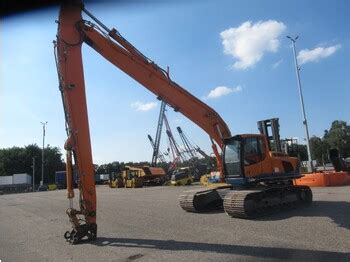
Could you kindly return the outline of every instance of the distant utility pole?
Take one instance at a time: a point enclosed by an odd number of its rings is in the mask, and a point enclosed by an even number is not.
[[[35,157],[33,157],[32,160],[33,161],[32,164],[33,173],[32,177],[33,181],[32,184],[33,182],[33,192],[35,192]]]
[[[42,153],[42,171],[40,185],[43,185],[44,177],[44,156],[45,140],[45,129],[48,122],[47,121],[45,122],[41,122],[41,123],[43,127],[43,138]]]
[[[288,36],[286,37],[291,40],[293,44],[293,50],[295,63],[296,73],[298,85],[299,92],[301,105],[303,117],[303,123],[305,127],[306,136],[307,146],[308,160],[309,158],[308,165],[308,172],[312,172],[313,170],[313,166],[312,162],[310,144],[309,133],[304,104],[303,95],[301,86],[300,75],[300,68],[298,64],[295,44],[299,36],[294,37]]]

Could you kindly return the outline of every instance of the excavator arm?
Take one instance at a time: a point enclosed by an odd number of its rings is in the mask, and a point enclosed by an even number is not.
[[[120,35],[116,29],[108,30],[108,35],[104,35],[102,29],[101,31],[94,25],[89,22],[82,21],[79,27],[83,37],[84,41],[109,61],[134,79],[156,95],[159,99],[164,101],[176,111],[180,112],[208,133],[209,136],[222,147],[223,143],[223,138],[230,137],[230,131],[222,118],[218,114],[218,113],[169,78],[169,74],[143,55]]]
[[[96,196],[94,178],[94,170],[92,158],[84,80],[81,50],[81,45],[85,42],[113,64],[156,95],[159,99],[165,102],[176,111],[180,112],[200,127],[209,135],[218,163],[218,167],[222,167],[221,158],[214,141],[222,148],[224,139],[231,136],[230,131],[224,121],[217,112],[191,94],[179,85],[170,79],[169,74],[145,56],[124,38],[120,34],[116,29],[110,30],[85,9],[82,3],[66,3],[61,6],[58,24],[58,30],[56,46],[56,58],[60,88],[64,107],[68,137],[65,147],[67,151],[67,181],[72,181],[73,171],[72,157],[79,177],[80,202],[80,210],[73,209],[72,200],[74,196],[73,185],[68,183],[68,197],[71,203],[67,213],[73,225],[73,230],[65,234],[66,239],[75,244],[84,238],[92,239],[96,238]],[[82,19],[82,10],[99,25],[91,23]]]
[[[81,9],[79,6],[71,6],[63,5],[61,9],[58,24],[57,42],[54,40],[55,50],[55,55],[59,81],[59,88],[61,92],[65,115],[66,125],[66,129],[68,138],[65,145],[67,159],[66,164],[67,186],[68,196],[70,203],[67,213],[73,226],[73,230],[65,233],[65,238],[73,244],[78,243],[82,238],[95,239],[97,230],[96,219],[96,199],[94,171],[91,148],[87,109],[81,49],[82,41],[82,35],[77,31],[76,22],[82,20]],[[74,209],[73,206],[74,190],[73,183],[73,157],[79,179],[79,200],[80,210]]]

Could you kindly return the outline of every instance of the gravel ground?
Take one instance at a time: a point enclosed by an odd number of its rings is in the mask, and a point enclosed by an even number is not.
[[[131,189],[111,189],[106,186],[97,186],[98,202],[98,241],[72,246],[64,240],[63,233],[71,228],[65,213],[68,204],[65,191],[56,191],[6,195],[0,196],[0,261],[7,261],[174,261],[265,261],[289,259],[295,261],[350,261],[350,187],[317,188],[313,189],[314,201],[312,206],[287,211],[256,220],[246,220],[229,218],[224,212],[215,212],[203,214],[186,213],[179,207],[178,196],[186,189],[182,187],[162,187]],[[191,190],[197,187],[191,186]]]

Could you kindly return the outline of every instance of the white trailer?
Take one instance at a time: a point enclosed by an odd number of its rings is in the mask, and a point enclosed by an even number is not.
[[[21,173],[23,174],[14,174],[13,177],[13,184],[27,184],[31,185],[32,181],[32,177],[29,175],[25,173]]]
[[[0,185],[12,185],[13,183],[13,177],[11,176],[0,176]]]
[[[103,183],[103,181],[108,181],[109,179],[109,174],[100,174],[100,179]]]

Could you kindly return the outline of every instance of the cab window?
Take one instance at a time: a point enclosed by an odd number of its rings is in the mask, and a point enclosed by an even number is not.
[[[259,152],[261,155],[261,157],[260,161],[264,160],[266,155],[265,150],[265,143],[263,139],[258,139],[259,148]]]
[[[258,163],[259,162],[262,160],[262,154],[261,156],[262,149],[261,151],[262,145],[260,139],[254,138],[248,138],[245,140],[244,151],[244,165],[247,166]]]

